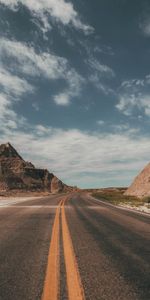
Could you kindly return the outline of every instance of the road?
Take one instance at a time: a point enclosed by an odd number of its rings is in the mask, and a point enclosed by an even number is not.
[[[86,300],[146,300],[150,299],[150,218],[148,215],[120,209],[102,202],[93,198],[87,194],[82,192],[63,195],[53,195],[43,198],[14,203],[9,203],[0,206],[0,300]]]

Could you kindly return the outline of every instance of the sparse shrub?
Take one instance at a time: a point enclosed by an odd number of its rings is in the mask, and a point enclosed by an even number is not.
[[[122,191],[118,190],[107,190],[105,191],[101,191],[92,193],[92,196],[96,198],[103,200],[101,201],[106,201],[115,205],[120,204],[128,204],[137,206],[141,204],[141,199],[137,198],[133,196],[126,196]]]

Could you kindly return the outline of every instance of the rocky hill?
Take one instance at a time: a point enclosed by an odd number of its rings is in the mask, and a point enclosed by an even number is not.
[[[129,195],[134,196],[141,198],[143,197],[150,196],[150,162],[135,179],[131,185],[127,190],[125,193],[125,195]]]
[[[27,162],[23,160],[23,159],[13,147],[10,143],[0,145],[0,191],[18,190],[21,191],[37,191],[60,192],[67,191],[72,188],[66,185],[53,174],[46,169],[42,169],[36,168],[31,162]]]

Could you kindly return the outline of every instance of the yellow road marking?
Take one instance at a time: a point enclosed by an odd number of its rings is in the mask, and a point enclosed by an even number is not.
[[[60,214],[60,209],[62,202],[62,200],[59,204],[59,205],[56,210],[56,213],[53,226],[51,240],[48,258],[48,261],[46,275],[44,286],[43,294],[42,296],[42,300],[57,300],[59,296],[59,277],[60,273],[59,268],[60,268],[59,263],[59,248],[60,228],[60,224],[59,220]]]
[[[73,247],[73,246],[67,223],[64,206],[65,200],[64,201],[62,204],[62,229],[63,241],[64,253],[66,269],[67,276],[67,280],[68,294],[69,300],[85,300],[84,292],[81,281],[77,263],[74,252]]]
[[[60,213],[61,211],[63,243],[66,272],[67,276],[68,298],[70,300],[85,300],[84,292],[81,281],[77,263],[75,256],[71,238],[66,218],[64,205],[66,198],[62,199],[57,208],[53,226],[50,246],[48,258],[48,262],[44,286],[42,300],[58,300],[60,295],[59,296],[60,290],[60,266],[59,262],[60,256],[59,246],[60,236]]]

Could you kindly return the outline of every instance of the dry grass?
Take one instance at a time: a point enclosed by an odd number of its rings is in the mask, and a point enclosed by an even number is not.
[[[148,203],[149,205],[150,203],[150,197],[147,197],[142,199],[132,196],[128,196],[124,195],[124,191],[118,190],[107,190],[107,188],[104,192],[104,190],[100,191],[100,190],[97,192],[93,192],[92,195],[94,197],[103,200],[101,201],[106,201],[110,203],[115,205],[128,204],[132,206],[141,206]]]

